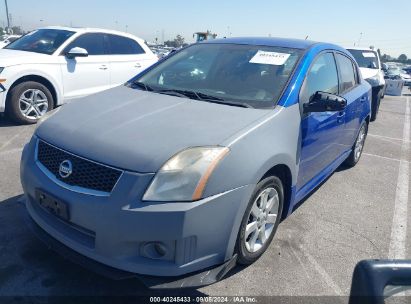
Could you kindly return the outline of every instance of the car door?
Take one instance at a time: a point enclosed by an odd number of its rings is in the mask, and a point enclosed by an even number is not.
[[[98,92],[110,88],[110,75],[108,58],[104,35],[103,33],[85,33],[78,37],[63,50],[61,58],[61,64],[62,78],[64,86],[64,98],[67,99],[79,97]],[[80,47],[88,51],[88,57],[76,57],[71,59],[63,55],[75,47]]]
[[[153,63],[153,58],[150,58],[139,44],[138,42],[130,38],[118,35],[110,34],[107,35],[109,50],[109,60],[111,76],[111,85],[112,87],[120,85],[136,75],[147,67]]]
[[[369,102],[368,95],[359,85],[360,81],[359,72],[355,63],[347,56],[341,53],[336,53],[336,60],[339,72],[340,82],[339,94],[347,100],[347,106],[345,110],[345,132],[342,133],[341,140],[343,146],[345,150],[351,149],[358,132],[361,122],[361,116],[366,105],[363,103]]]
[[[330,111],[324,112],[302,113],[303,104],[309,102],[310,98],[318,91],[326,92],[334,94],[338,94],[339,90],[339,84],[337,68],[333,52],[325,52],[318,55],[311,66],[306,76],[299,96],[302,116],[301,125],[301,145],[300,154],[299,173],[297,181],[297,188],[300,189],[327,167],[341,154],[343,150],[341,146],[341,135],[343,134],[345,121],[345,111],[335,112]]]

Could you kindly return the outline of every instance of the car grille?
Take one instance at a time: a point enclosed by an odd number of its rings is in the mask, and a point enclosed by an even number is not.
[[[66,152],[39,139],[37,150],[37,160],[60,181],[71,186],[74,186],[108,193],[112,191],[114,187],[121,175],[122,171],[76,156],[70,153]],[[59,171],[60,164],[65,160],[69,160],[72,164],[72,173],[66,178],[61,177]]]

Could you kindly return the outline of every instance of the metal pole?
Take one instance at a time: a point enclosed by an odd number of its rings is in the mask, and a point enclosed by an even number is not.
[[[5,0],[6,15],[7,17],[7,28],[10,28],[10,23],[9,16],[8,7],[7,0]]]
[[[363,34],[361,31],[360,36],[358,41],[358,45],[359,47],[362,39]]]

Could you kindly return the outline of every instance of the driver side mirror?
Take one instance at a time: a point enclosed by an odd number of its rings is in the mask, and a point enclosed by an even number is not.
[[[318,91],[312,96],[309,102],[303,105],[303,113],[317,112],[336,111],[341,111],[345,109],[347,105],[347,100],[344,98],[334,94]]]
[[[78,47],[73,47],[75,48],[70,49],[65,55],[67,58],[72,59],[76,57],[87,57],[88,55],[88,53],[86,49]]]

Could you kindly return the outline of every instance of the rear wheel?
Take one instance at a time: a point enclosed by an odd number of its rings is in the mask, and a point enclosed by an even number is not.
[[[9,99],[6,108],[7,115],[16,122],[26,124],[30,124],[35,123],[50,110],[52,110],[54,102],[51,94],[47,87],[40,83],[32,81],[27,81],[17,85],[11,89]]]
[[[266,250],[270,244],[274,236],[281,218],[284,199],[284,191],[282,182],[278,177],[272,176],[264,179],[258,183],[254,192],[250,200],[242,221],[236,244],[236,252],[238,256],[238,263],[246,265],[251,264],[259,258]]]
[[[378,95],[373,98],[371,113],[371,121],[375,121],[378,115],[379,108],[380,106],[381,98],[380,94],[376,94]]]
[[[365,120],[362,124],[359,132],[355,142],[352,148],[352,150],[349,156],[346,160],[344,164],[350,167],[351,167],[355,166],[358,162],[362,154],[367,134],[368,130],[368,125],[366,121]]]

